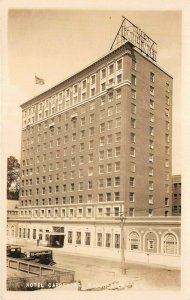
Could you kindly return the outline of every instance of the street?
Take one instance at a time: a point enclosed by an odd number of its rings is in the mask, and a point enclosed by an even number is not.
[[[111,283],[116,282],[124,289],[141,290],[180,290],[180,271],[172,268],[162,267],[129,262],[126,256],[126,275],[121,275],[121,265],[119,261],[115,261],[110,259],[74,254],[76,253],[67,253],[61,248],[51,248],[53,251],[53,257],[56,262],[56,266],[61,268],[68,269],[75,271],[75,280],[80,280],[82,283],[82,288],[85,289],[93,287],[107,286]],[[25,251],[32,248],[28,246],[24,246],[21,248]],[[39,250],[48,249],[45,247],[38,247]]]

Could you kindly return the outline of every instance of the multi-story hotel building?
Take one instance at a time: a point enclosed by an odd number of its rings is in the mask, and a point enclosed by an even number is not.
[[[154,218],[168,216],[169,221],[171,213],[171,149],[172,139],[171,135],[172,127],[171,121],[172,105],[172,77],[162,69],[152,60],[144,55],[128,41],[126,42],[59,84],[21,105],[23,117],[22,124],[21,186],[18,229],[19,237],[33,240],[38,239],[49,242],[50,233],[60,232],[59,242],[65,246],[74,245],[79,245],[120,249],[120,224],[119,217],[124,213],[128,221],[141,217],[145,225],[151,223]],[[154,224],[147,227],[148,234],[152,234],[149,245],[149,251],[167,252],[166,239],[171,237],[172,233],[164,226],[159,233],[152,232]],[[133,229],[129,234],[129,248],[133,250],[140,250],[138,243],[142,238]],[[173,247],[171,253],[178,254],[178,236],[174,233],[172,239]]]

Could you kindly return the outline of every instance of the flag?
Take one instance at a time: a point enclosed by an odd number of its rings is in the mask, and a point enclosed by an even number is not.
[[[44,79],[40,78],[35,75],[35,84],[37,84],[41,85],[45,84],[45,83]]]

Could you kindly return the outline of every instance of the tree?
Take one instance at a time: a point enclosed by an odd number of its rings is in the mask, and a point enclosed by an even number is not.
[[[10,156],[7,160],[7,199],[19,200],[20,180],[20,165],[18,161],[14,156]]]

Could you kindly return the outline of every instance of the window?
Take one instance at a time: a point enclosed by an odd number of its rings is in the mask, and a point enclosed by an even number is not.
[[[108,75],[112,75],[114,72],[114,64],[112,64],[108,66]]]
[[[121,140],[121,132],[116,132],[115,137],[115,141],[118,142]]]
[[[119,216],[119,207],[114,207],[114,216]]]
[[[148,200],[149,204],[153,204],[153,199],[154,201],[153,196],[154,195],[149,195],[149,199]]]
[[[107,149],[107,158],[111,158],[112,156],[112,149]]]
[[[112,143],[112,134],[111,134],[107,136],[107,143],[110,144]]]
[[[153,162],[154,158],[153,154],[149,154],[149,162]]]
[[[79,182],[79,191],[82,191],[83,189],[83,182]]]
[[[169,83],[166,83],[166,92],[169,92],[170,91],[170,87]]]
[[[165,111],[165,116],[168,118],[170,116],[169,109],[166,108]]]
[[[90,153],[88,156],[88,162],[93,162],[93,153]]]
[[[154,116],[151,112],[150,114],[150,122],[152,122],[153,123],[155,119],[154,120]]]
[[[170,99],[167,95],[165,98],[165,102],[168,106],[170,103]]]
[[[135,157],[135,148],[134,147],[130,147],[130,156]]]
[[[148,212],[148,216],[151,217],[153,216],[153,209],[149,209]]]
[[[110,163],[108,164],[107,165],[107,173],[111,173],[112,171],[112,164]]]
[[[77,215],[78,217],[82,217],[83,213],[83,212],[82,208],[78,208]]]
[[[109,201],[107,202],[111,201],[111,193],[106,193],[106,201]]]
[[[93,186],[93,184],[91,180],[89,181],[88,182],[88,190],[92,190]]]
[[[134,60],[132,60],[132,69],[135,70],[136,70],[136,61]]]
[[[78,201],[79,203],[83,203],[83,195],[79,195],[78,197]]]
[[[169,233],[165,235],[164,240],[164,252],[165,254],[176,255],[177,253],[177,240],[174,234],[170,233]]]
[[[90,104],[90,110],[96,109],[95,108],[95,101],[92,101]]]
[[[102,233],[97,233],[97,246],[100,247],[102,246]]]
[[[169,206],[169,199],[167,198],[165,198],[165,206]]]
[[[130,185],[131,187],[135,187],[135,178],[134,177],[130,177]]]
[[[115,162],[115,172],[121,171],[120,170],[120,162]]]
[[[100,111],[100,119],[103,119],[105,116],[105,109],[104,109]]]
[[[136,169],[136,166],[134,162],[130,162],[130,171],[134,173]]]
[[[136,137],[135,133],[131,132],[130,135],[130,141],[133,143],[135,143],[135,139]]]
[[[136,99],[136,92],[133,88],[131,91],[131,95],[132,99]]]
[[[136,105],[132,103],[131,104],[131,113],[136,114]]]
[[[88,176],[93,176],[93,167],[89,167],[88,170]]]
[[[120,201],[120,193],[119,192],[115,192],[114,195],[114,201]]]
[[[153,140],[149,140],[149,147],[150,149],[154,149],[154,141]]]
[[[121,83],[122,81],[122,74],[118,74],[116,78],[117,80],[117,84]]]
[[[92,208],[87,208],[87,217],[91,217],[92,215]]]
[[[117,103],[116,106],[116,113],[120,113],[121,111],[121,103]]]
[[[99,174],[103,174],[104,172],[104,165],[100,165],[99,168]]]
[[[152,86],[150,86],[150,94],[153,95],[154,95],[154,87]]]
[[[91,114],[90,117],[90,123],[93,123],[94,121],[94,114]]]
[[[69,217],[73,217],[74,215],[74,209],[70,208],[69,211]]]
[[[111,178],[107,178],[106,182],[106,186],[108,187],[112,187],[110,186],[112,185]]]
[[[150,108],[153,109],[154,109],[154,100],[150,99]]]
[[[106,88],[106,82],[103,82],[101,85],[101,91],[104,91]]]
[[[121,70],[122,68],[122,59],[119,59],[116,63],[116,67],[117,71]]]
[[[102,217],[103,215],[103,209],[99,207],[97,209],[97,213],[98,217]]]
[[[150,72],[150,82],[153,83],[154,83],[155,76],[154,73]]]
[[[79,159],[79,163],[82,164],[84,163],[84,156],[80,156]]]
[[[94,127],[90,127],[92,128],[89,128],[89,134],[91,137],[94,133]]]
[[[76,244],[81,244],[81,232],[76,232]]]
[[[85,245],[90,245],[90,241],[91,237],[90,232],[85,232]]]
[[[134,192],[130,192],[130,202],[134,202],[135,200],[135,196]]]
[[[121,118],[117,118],[116,120],[115,127],[117,128],[121,127]]]
[[[98,188],[103,188],[103,182],[104,184],[103,179],[99,179],[98,182]]]
[[[109,121],[108,122],[108,130],[112,129],[113,127],[113,121],[111,120]],[[104,124],[105,124],[105,123],[104,122]]]
[[[121,97],[121,89],[117,89],[116,92],[116,99],[120,99]]]
[[[84,79],[82,82],[82,89],[86,89],[87,83],[86,79],[85,81]]]
[[[149,190],[153,190],[154,188],[154,186],[153,181],[149,181]]]
[[[136,76],[132,74],[131,77],[131,83],[132,85],[136,85]]]
[[[71,245],[72,241],[72,231],[68,231],[68,243],[70,243]]]
[[[104,79],[106,76],[106,68],[102,69],[104,70],[101,70],[101,79]]]
[[[99,152],[99,160],[103,160],[104,158],[104,150],[100,151]]]
[[[119,186],[120,184],[120,177],[115,177],[115,186]]]
[[[88,203],[92,203],[92,194],[88,194],[87,197],[87,201]]]
[[[131,118],[131,128],[134,128],[132,129],[136,128],[136,120],[133,118]]]
[[[95,88],[92,88],[91,91],[91,96],[94,96],[95,94]]]
[[[113,100],[113,92],[112,92],[108,94],[108,102],[112,102]]]
[[[92,140],[90,140],[89,143],[89,149],[93,149],[94,145],[94,141]]]
[[[134,208],[129,208],[129,216],[133,217],[134,215]]]
[[[129,246],[130,250],[140,250],[140,238],[138,234],[139,233],[137,233],[133,231],[133,232],[130,233],[129,238]]]
[[[112,116],[113,114],[113,105],[112,107],[108,107],[108,116]]]
[[[104,132],[105,130],[105,123],[101,123],[103,124],[100,124],[100,132]]]
[[[150,126],[149,129],[149,134],[152,136],[154,136],[154,128]]]
[[[91,76],[90,81],[91,85],[95,84],[95,80],[96,78],[95,74]]]
[[[82,130],[80,133],[80,139],[85,137],[85,130]]]
[[[106,247],[110,247],[111,245],[111,234],[110,233],[106,233]]]
[[[120,147],[116,147],[115,150],[115,157],[121,156],[120,155]]]
[[[149,176],[153,176],[153,171],[154,171],[152,167],[149,167]]]

